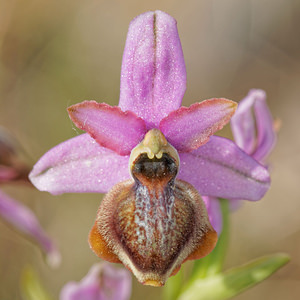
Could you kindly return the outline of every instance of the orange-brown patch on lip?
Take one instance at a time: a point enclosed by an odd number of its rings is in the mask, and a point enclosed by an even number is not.
[[[218,239],[218,235],[217,235],[216,231],[212,230],[209,229],[205,234],[202,239],[198,246],[186,259],[187,260],[196,260],[204,257],[210,253],[215,247]]]
[[[98,230],[96,222],[89,233],[89,243],[90,247],[97,256],[112,263],[122,263],[119,259],[112,251],[108,246],[106,242],[99,231]]]

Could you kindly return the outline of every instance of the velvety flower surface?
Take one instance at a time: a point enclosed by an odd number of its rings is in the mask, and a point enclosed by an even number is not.
[[[193,104],[189,107],[180,107],[186,84],[186,74],[182,51],[175,20],[163,12],[157,11],[143,14],[134,19],[130,24],[122,64],[120,98],[119,107],[112,107],[106,104],[87,100],[68,109],[70,117],[76,126],[88,133],[69,140],[55,147],[43,156],[34,167],[30,175],[31,181],[38,189],[56,194],[68,192],[89,192],[108,193],[100,207],[95,225],[90,234],[91,247],[101,257],[113,262],[123,262],[144,284],[163,285],[167,277],[179,270],[181,263],[188,259],[196,259],[206,255],[213,249],[216,241],[215,233],[208,220],[206,210],[199,195],[237,199],[259,200],[268,190],[270,182],[268,171],[254,159],[243,151],[231,140],[211,135],[228,123],[236,109],[237,103],[223,98],[216,98]],[[211,203],[208,206],[210,214],[220,209]],[[214,226],[219,226],[217,214],[212,220]]]
[[[46,255],[46,259],[49,265],[55,267],[59,265],[60,261],[60,254],[53,242],[41,226],[37,218],[31,210],[21,203],[15,200],[0,190],[0,217],[15,228],[20,232],[23,233],[32,240],[37,243]],[[0,184],[6,184],[14,182],[23,182],[28,183],[28,178],[29,168],[19,160],[17,153],[16,154],[17,143],[9,133],[4,128],[0,128]]]
[[[79,282],[70,282],[65,285],[61,291],[60,296],[60,300],[126,300],[130,298],[131,292],[131,275],[127,270],[113,267],[106,263],[93,265],[86,276]]]

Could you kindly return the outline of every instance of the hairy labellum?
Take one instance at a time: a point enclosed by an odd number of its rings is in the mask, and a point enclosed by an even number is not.
[[[106,196],[100,206],[95,224],[90,234],[90,246],[99,257],[112,262],[121,262],[134,273],[138,280],[144,284],[158,286],[163,285],[169,276],[176,274],[183,262],[189,259],[198,259],[208,254],[214,247],[218,236],[209,222],[205,206],[198,192],[187,182],[175,179],[179,169],[179,158],[175,149],[169,145],[161,132],[157,128],[148,132],[142,142],[132,152],[130,163],[130,169],[134,180],[130,180],[116,184]]]

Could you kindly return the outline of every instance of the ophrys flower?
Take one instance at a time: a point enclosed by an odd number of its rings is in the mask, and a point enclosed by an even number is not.
[[[236,103],[226,99],[212,99],[194,104],[188,108],[180,107],[186,84],[186,74],[182,51],[175,20],[163,12],[158,11],[146,13],[134,19],[130,25],[123,58],[119,107],[112,107],[106,104],[88,101],[69,107],[69,113],[71,118],[78,127],[88,133],[62,143],[45,154],[35,166],[30,176],[33,183],[41,190],[45,190],[55,194],[66,192],[108,192],[99,209],[96,222],[90,234],[90,244],[94,251],[101,257],[112,262],[121,262],[135,274],[140,282],[153,285],[163,285],[168,277],[176,272],[185,260],[199,258],[209,253],[216,243],[217,235],[209,223],[205,207],[199,194],[225,198],[257,200],[263,196],[269,187],[269,178],[268,171],[229,140],[224,138],[211,136],[214,132],[222,128],[230,119],[236,108]]]

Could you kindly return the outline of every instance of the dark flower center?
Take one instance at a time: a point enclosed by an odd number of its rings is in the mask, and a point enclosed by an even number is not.
[[[160,159],[156,158],[150,159],[146,153],[142,153],[135,161],[132,168],[132,174],[134,178],[138,184],[140,183],[144,185],[150,184],[150,185],[159,183],[163,185],[173,180],[177,176],[178,168],[174,160],[168,153],[164,153]]]

